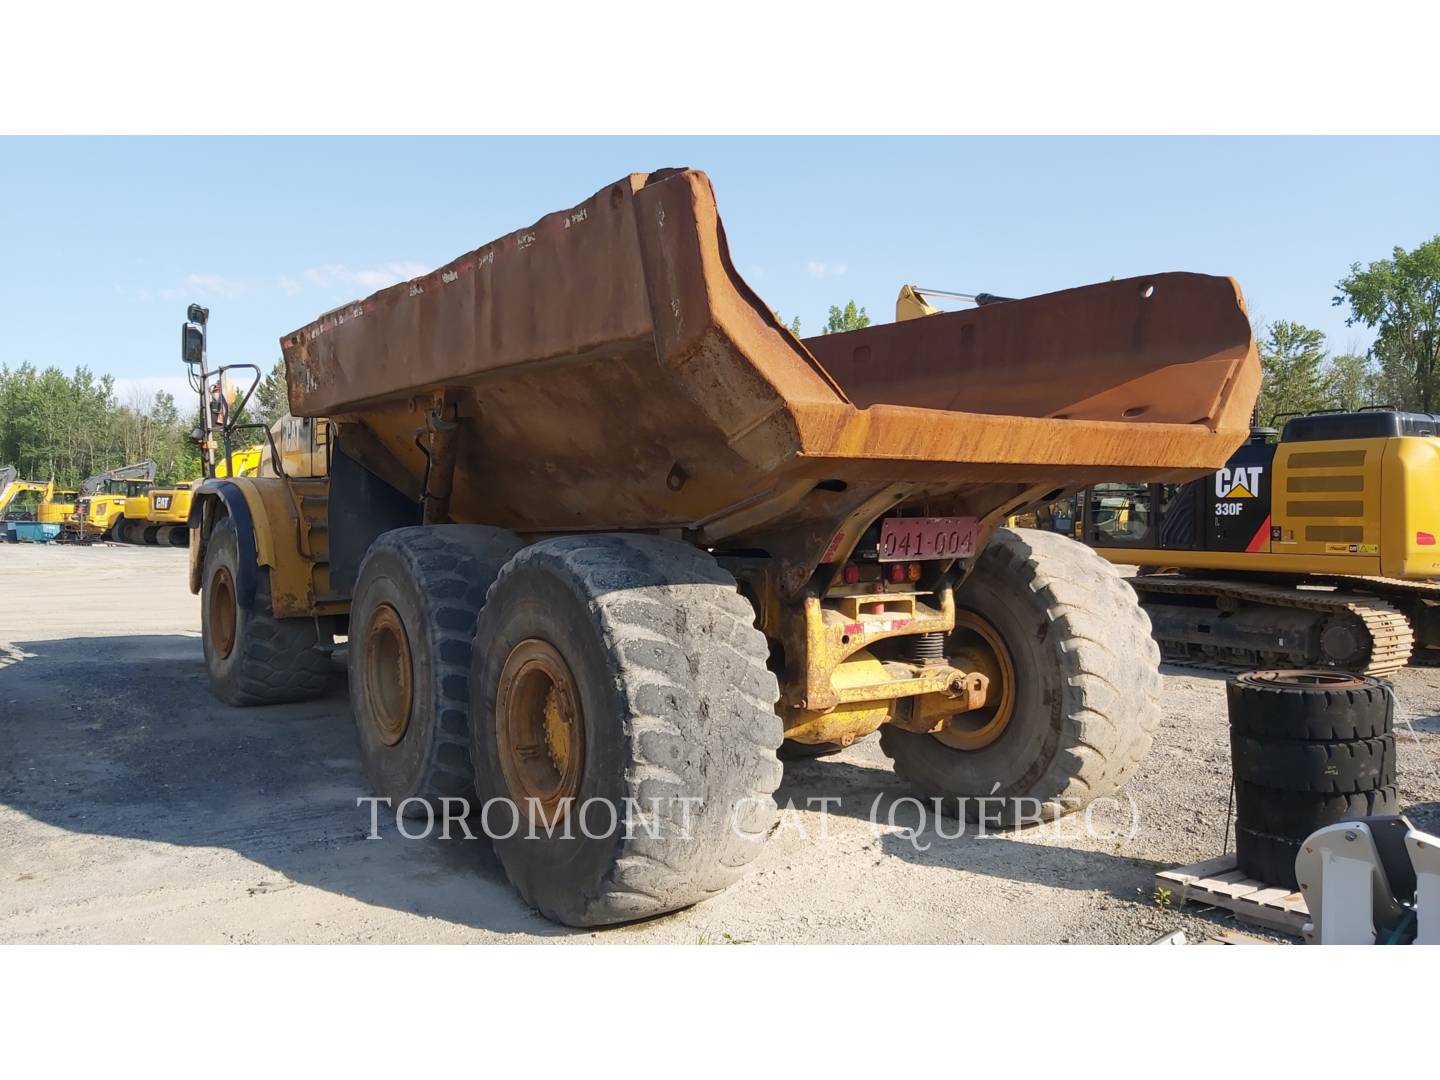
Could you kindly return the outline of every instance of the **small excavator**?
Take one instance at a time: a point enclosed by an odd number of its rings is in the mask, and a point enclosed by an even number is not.
[[[0,540],[36,542],[45,542],[59,537],[65,519],[73,512],[73,492],[57,489],[53,480],[45,482],[19,479],[17,471],[12,465],[0,469]],[[39,495],[32,509],[17,511],[12,508],[17,498],[27,492]]]

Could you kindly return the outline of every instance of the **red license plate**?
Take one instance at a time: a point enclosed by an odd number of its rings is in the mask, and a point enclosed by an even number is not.
[[[943,517],[939,518],[891,517],[882,521],[879,543],[879,561],[886,562],[964,558],[975,554],[979,522],[976,517]]]

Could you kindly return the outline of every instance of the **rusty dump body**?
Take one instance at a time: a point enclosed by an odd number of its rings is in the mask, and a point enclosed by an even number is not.
[[[766,552],[780,562],[784,592],[797,593],[819,564],[843,559],[864,528],[893,508],[931,515],[976,515],[990,529],[1009,513],[1061,491],[1110,480],[1187,479],[1221,466],[1245,436],[1260,374],[1243,300],[1232,279],[1184,273],[1121,280],[803,341],[789,333],[735,271],[708,177],[693,169],[629,175],[576,206],[470,252],[432,273],[338,309],[282,339],[293,414],[338,420],[340,448],[417,502],[426,493],[427,456],[416,439],[437,400],[459,424],[447,517],[509,528],[525,536],[596,530],[668,531],[718,551]]]

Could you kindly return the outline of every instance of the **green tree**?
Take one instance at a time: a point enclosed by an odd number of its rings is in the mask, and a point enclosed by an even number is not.
[[[845,332],[859,329],[869,326],[871,321],[864,308],[858,308],[852,298],[844,307],[831,306],[823,333],[828,334]]]
[[[798,315],[787,322],[778,310],[772,309],[772,314],[777,322],[785,326],[790,332],[796,336],[800,336],[801,322]]]
[[[1297,323],[1281,320],[1269,324],[1259,349],[1263,378],[1258,412],[1262,422],[1268,423],[1279,413],[1305,412],[1326,407],[1328,381],[1324,370],[1325,340],[1322,332]]]
[[[279,360],[257,387],[246,410],[252,421],[263,423],[267,428],[289,412],[288,391],[283,360]]]
[[[185,467],[185,432],[172,396],[162,391],[147,403],[140,395],[125,403],[115,401],[113,378],[95,375],[84,366],[68,376],[55,367],[38,370],[26,363],[16,368],[0,367],[0,463],[14,466],[24,479],[53,480],[70,489],[87,476],[148,458],[157,461],[157,477],[162,481],[189,479],[198,474]]]
[[[1325,369],[1326,389],[1326,407],[1355,411],[1364,407],[1377,404],[1377,377],[1369,358],[1352,352],[1331,357]]]
[[[1389,404],[1432,412],[1440,399],[1440,235],[1409,251],[1395,247],[1391,258],[1372,262],[1367,267],[1354,263],[1349,274],[1336,285],[1339,292],[1331,301],[1337,306],[1349,304],[1348,325],[1361,324],[1377,332],[1369,354],[1379,364],[1381,385]]]

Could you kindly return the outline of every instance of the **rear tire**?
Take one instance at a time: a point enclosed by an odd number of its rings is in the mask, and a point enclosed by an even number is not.
[[[370,546],[361,566],[351,606],[347,680],[363,766],[372,788],[399,812],[405,799],[420,798],[439,810],[441,798],[472,796],[474,788],[470,753],[470,699],[468,679],[476,620],[484,604],[486,593],[502,566],[522,546],[512,532],[487,526],[439,525],[400,528],[383,534]]]
[[[271,610],[269,569],[256,567],[257,580],[253,607],[247,610],[239,606],[237,584],[242,578],[238,554],[239,547],[234,519],[224,516],[214,526],[205,555],[202,577],[202,644],[212,692],[221,701],[232,706],[248,706],[309,700],[323,695],[334,682],[335,670],[329,654],[323,650],[314,618],[275,618]]]
[[[956,606],[984,617],[1004,641],[1016,670],[1011,718],[995,740],[976,750],[949,747],[934,736],[886,725],[881,728],[881,749],[894,760],[895,771],[948,813],[1005,824],[1055,818],[1117,791],[1137,769],[1150,748],[1159,720],[1159,655],[1148,620],[1124,578],[1093,550],[1063,536],[1042,531],[998,529],[956,595]]]
[[[482,820],[507,874],[523,898],[548,918],[573,926],[604,925],[652,916],[691,905],[731,885],[760,850],[776,818],[774,792],[783,774],[775,753],[782,740],[777,681],[767,667],[768,646],[734,580],[708,554],[688,545],[646,536],[601,534],[549,540],[524,549],[500,572],[478,621],[471,680],[476,696],[473,754],[478,792],[487,803]],[[560,815],[568,797],[573,825],[564,836]],[[624,827],[628,807],[643,816],[630,830]],[[529,817],[529,798],[550,817]]]

